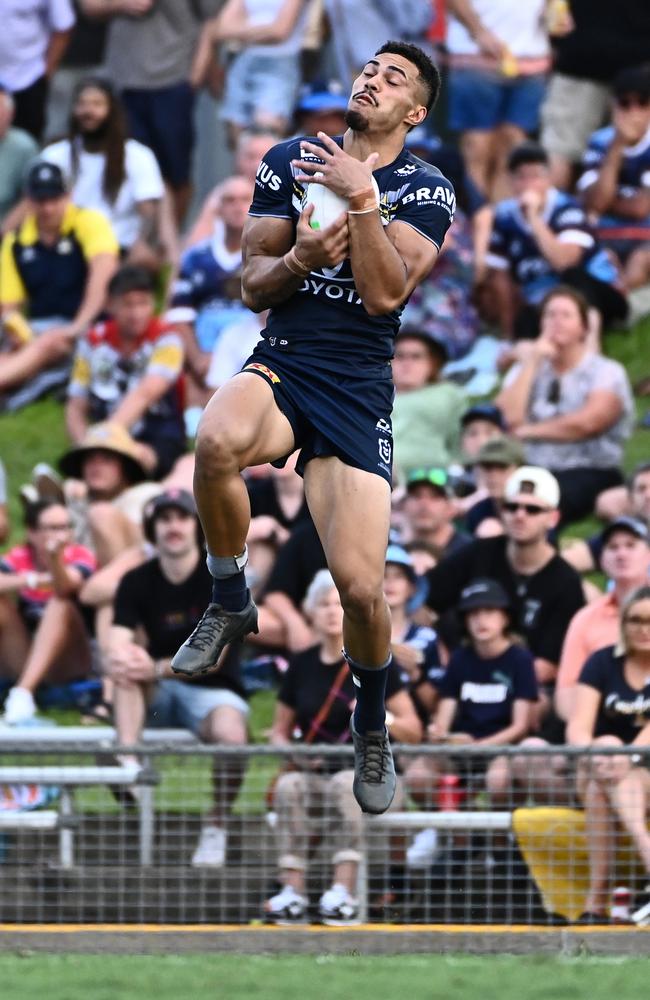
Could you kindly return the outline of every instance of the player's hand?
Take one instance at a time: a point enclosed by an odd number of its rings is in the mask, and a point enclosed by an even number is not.
[[[310,222],[314,209],[313,204],[308,204],[302,212],[297,225],[295,252],[299,261],[313,269],[319,267],[334,267],[341,263],[349,254],[349,238],[347,213],[343,212],[331,225],[322,230],[311,229]]]
[[[291,164],[303,172],[295,177],[299,183],[320,183],[341,197],[348,198],[372,188],[372,172],[379,157],[379,153],[372,153],[363,161],[358,160],[348,154],[332,139],[323,132],[317,132],[318,138],[323,142],[323,147],[307,142],[302,142],[302,147],[306,152],[318,157],[324,162],[320,163],[296,159]]]

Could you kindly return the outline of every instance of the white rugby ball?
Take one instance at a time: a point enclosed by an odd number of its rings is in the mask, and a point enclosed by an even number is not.
[[[344,212],[348,211],[349,204],[348,199],[335,194],[323,184],[311,183],[306,186],[303,201],[303,208],[310,203],[314,205],[314,210],[310,222],[311,228],[318,230],[325,229],[330,225]],[[380,201],[380,194],[376,179],[372,177],[372,183],[378,206]],[[313,176],[323,176],[317,173]]]

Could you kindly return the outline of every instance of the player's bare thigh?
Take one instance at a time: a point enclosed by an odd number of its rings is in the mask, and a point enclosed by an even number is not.
[[[201,457],[215,461],[220,455],[225,462],[235,460],[241,470],[250,466],[275,460],[292,452],[295,448],[294,434],[289,421],[276,404],[271,387],[263,378],[250,372],[240,372],[219,388],[206,407],[199,425],[196,444],[197,462]]]
[[[386,480],[375,474],[349,466],[336,457],[311,459],[305,469],[305,492],[310,511],[326,554],[328,564],[339,589],[357,580],[382,590],[385,559],[390,523],[390,487]]]

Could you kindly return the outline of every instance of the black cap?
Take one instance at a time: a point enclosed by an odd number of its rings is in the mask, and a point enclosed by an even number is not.
[[[650,62],[639,66],[627,67],[620,72],[613,81],[612,89],[615,97],[619,98],[627,95],[634,94],[646,100],[650,98]]]
[[[462,612],[486,608],[490,609],[495,608],[510,610],[511,602],[507,593],[500,583],[495,580],[487,578],[474,580],[462,590],[458,606],[458,610]]]
[[[503,415],[499,407],[491,403],[477,403],[463,413],[460,423],[463,428],[468,424],[475,420],[484,420],[492,423],[501,430],[505,432],[506,428]]]
[[[145,536],[149,541],[153,541],[153,527],[158,516],[164,511],[171,509],[176,509],[198,518],[197,508],[192,494],[183,489],[176,488],[167,490],[155,497],[145,506],[143,520]]]
[[[318,80],[305,85],[300,92],[297,104],[297,111],[307,113],[317,113],[337,111],[343,112],[347,110],[349,98],[342,85],[337,79],[328,81]]]
[[[66,194],[67,189],[63,173],[57,165],[41,161],[32,165],[28,171],[25,183],[25,195],[35,201],[40,201],[60,197]]]
[[[600,539],[603,546],[607,544],[611,536],[616,532],[621,531],[625,532],[650,544],[650,532],[647,526],[642,520],[628,516],[621,516],[608,523],[601,533]]]

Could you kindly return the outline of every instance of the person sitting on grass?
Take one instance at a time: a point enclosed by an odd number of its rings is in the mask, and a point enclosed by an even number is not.
[[[328,926],[358,923],[359,904],[356,895],[358,867],[361,860],[362,813],[352,793],[354,771],[350,766],[342,766],[339,757],[295,756],[275,784],[273,802],[278,817],[276,826],[280,891],[264,902],[263,910],[266,921],[277,924],[305,922],[308,908],[305,886],[307,859],[312,832],[317,832],[320,838],[331,835],[327,843],[333,862],[332,884],[319,899],[319,919]],[[354,680],[341,650],[343,614],[339,595],[329,570],[319,570],[309,587],[304,606],[319,643],[292,658],[279,690],[270,743],[283,748],[296,741],[305,744],[347,745],[350,741],[350,719],[356,697]],[[387,710],[386,724],[391,737],[399,742],[418,743],[422,735],[421,725],[410,698],[401,681],[397,665],[389,667],[386,702]],[[390,808],[398,809],[404,798],[398,781],[397,793]]]
[[[31,719],[36,713],[35,693],[44,680],[59,682],[87,677],[91,666],[89,638],[76,597],[84,582],[96,569],[96,559],[90,550],[73,542],[70,512],[64,504],[51,500],[43,500],[27,508],[25,520],[27,531],[25,542],[13,547],[0,558],[0,672],[14,681],[6,700],[3,719],[6,724],[21,724]]]
[[[146,719],[152,726],[178,725],[193,730],[203,741],[226,747],[246,744],[248,709],[241,680],[238,650],[232,646],[225,649],[216,671],[204,677],[185,679],[172,673],[170,663],[181,637],[196,625],[212,583],[203,556],[203,538],[192,494],[183,490],[168,490],[152,500],[145,509],[144,528],[148,541],[155,546],[156,556],[127,573],[120,582],[115,599],[113,624],[109,633],[107,668],[114,685],[114,711],[119,744],[126,746],[138,744]],[[222,868],[226,857],[226,821],[241,785],[245,764],[245,758],[224,754],[214,758],[214,801],[191,861],[194,867]],[[144,634],[144,645],[137,638]],[[129,757],[123,763],[134,762]]]

